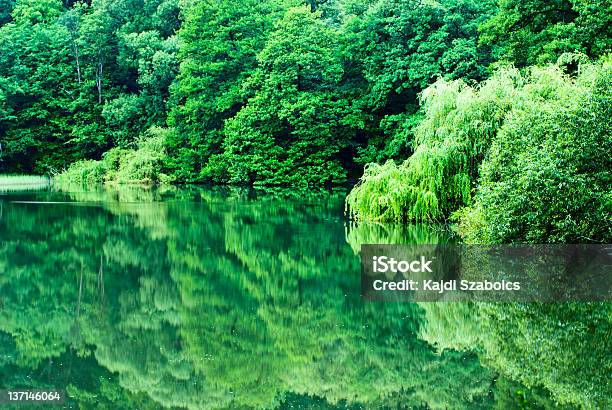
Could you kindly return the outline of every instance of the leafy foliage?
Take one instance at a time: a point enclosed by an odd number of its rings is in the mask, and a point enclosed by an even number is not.
[[[597,64],[581,64],[577,78],[570,78],[559,65],[532,69],[523,74],[512,68],[503,69],[476,88],[467,86],[461,81],[448,82],[441,80],[423,92],[424,119],[418,127],[415,153],[400,166],[388,161],[384,166],[369,165],[361,181],[348,196],[347,204],[354,219],[403,220],[441,220],[462,209],[456,216],[461,222],[461,232],[471,241],[486,243],[523,241],[538,242],[609,241],[610,196],[609,192],[611,163],[608,154],[612,148],[610,137],[610,62],[604,61]]]
[[[226,125],[223,154],[211,160],[213,172],[225,168],[231,183],[260,183],[272,185],[317,185],[343,182],[346,176],[339,157],[354,135],[359,123],[358,113],[351,107],[350,90],[343,90],[344,71],[342,61],[332,46],[342,40],[336,31],[326,27],[319,17],[303,7],[289,10],[277,24],[266,45],[258,56],[259,67],[250,81],[253,92],[247,103]]]
[[[610,52],[612,44],[612,4],[606,1],[600,2],[589,0],[500,0],[498,12],[482,26],[482,42],[493,45],[497,49],[499,57],[522,67],[535,64],[551,63],[564,53],[581,53],[595,58]]]
[[[581,65],[580,74],[575,81],[557,72],[547,86],[548,98],[526,101],[515,109],[495,138],[488,156],[482,164],[482,174],[472,207],[460,212],[462,233],[469,241],[483,243],[511,242],[560,243],[600,242],[609,243],[612,239],[610,220],[612,205],[612,195],[609,189],[612,183],[612,136],[612,65],[609,61],[597,66]]]
[[[97,0],[88,3],[47,0],[17,0],[14,5],[11,21],[0,27],[0,124],[1,170],[55,174],[77,160],[99,158],[103,152],[115,146],[129,147],[148,127],[165,124],[169,87],[177,71],[176,44],[173,34],[178,25],[176,0],[119,1]]]
[[[347,204],[354,219],[403,220],[431,220],[442,219],[460,206],[468,203],[474,183],[478,175],[478,165],[488,150],[491,142],[506,115],[519,100],[520,94],[519,90],[525,83],[517,70],[509,69],[499,72],[477,88],[470,87],[461,80],[452,81],[440,80],[423,92],[422,97],[425,117],[416,130],[416,146],[414,154],[399,166],[390,161],[383,165],[369,164],[360,182],[347,197]]]
[[[111,183],[130,184],[128,183],[146,184],[169,183],[169,178],[162,171],[162,165],[165,158],[165,146],[168,130],[160,128],[152,128],[141,138],[137,142],[137,149],[131,150],[116,148],[107,151],[99,161],[93,160],[80,161],[73,164],[63,173],[54,179],[55,183],[61,186]]]
[[[360,217],[382,217],[382,219],[439,219],[470,202],[478,177],[478,166],[491,142],[490,130],[465,130],[466,136],[453,139],[444,129],[426,131],[427,127],[448,126],[432,120],[435,103],[429,103],[435,93],[466,100],[471,89],[487,88],[473,83],[487,81],[496,67],[510,62],[517,67],[556,62],[560,58],[569,73],[591,59],[610,53],[610,5],[587,0],[264,0],[200,2],[188,0],[93,0],[92,2],[60,2],[59,0],[6,0],[0,17],[0,165],[6,171],[51,174],[63,171],[74,161],[91,170],[88,174],[103,166],[86,161],[101,159],[106,150],[109,156],[129,156],[133,176],[122,180],[157,180],[151,172],[169,175],[169,181],[301,186],[340,184],[362,175],[363,163],[396,164],[410,157],[408,165],[366,165],[364,181],[380,177],[378,187],[360,204]],[[166,127],[162,161],[126,152],[137,148],[137,141],[153,127]],[[512,95],[494,97],[492,90],[489,103],[500,107],[483,107],[486,111],[473,117],[472,126],[496,129]],[[478,110],[477,103],[457,102],[458,111]],[[356,189],[366,198],[366,183]]]
[[[251,185],[291,185],[293,194],[249,202],[242,193],[228,198],[197,189],[130,190],[75,193],[69,199],[104,203],[98,207],[64,205],[49,211],[34,204],[0,203],[0,387],[49,387],[49,379],[67,386],[73,404],[86,408],[257,408],[278,406],[455,408],[610,407],[610,305],[504,306],[365,305],[346,289],[358,288],[355,252],[363,242],[450,242],[458,239],[433,225],[389,226],[378,221],[459,221],[459,232],[470,242],[611,242],[611,91],[612,3],[589,0],[217,0],[0,0],[0,171],[54,175],[58,185],[210,182]],[[337,185],[360,176],[364,177],[347,198],[348,211],[355,220],[376,220],[369,224],[339,225],[342,197],[311,203],[315,185]],[[155,206],[166,197],[180,202]]]
[[[350,63],[359,67],[358,76],[363,78],[363,90],[359,99],[360,107],[369,118],[367,125],[367,142],[356,149],[357,162],[382,161],[390,158],[403,160],[412,152],[413,128],[419,120],[417,94],[440,77],[451,79],[479,80],[487,77],[487,67],[491,60],[489,49],[478,45],[478,26],[488,18],[495,7],[490,1],[461,1],[432,2],[408,1],[376,1],[360,16],[347,20],[346,27],[351,42],[347,45],[350,57]]]
[[[247,95],[243,89],[243,84],[257,66],[257,54],[264,48],[267,36],[273,29],[273,25],[282,15],[287,6],[295,3],[272,0],[260,1],[252,0],[244,1],[233,0],[220,2],[185,2],[181,4],[184,20],[179,32],[180,46],[180,73],[173,89],[173,104],[168,123],[178,130],[168,142],[169,154],[167,162],[175,177],[182,181],[192,182],[201,179],[200,172],[211,155],[220,153],[223,140],[222,132],[225,120],[231,118],[245,103]]]

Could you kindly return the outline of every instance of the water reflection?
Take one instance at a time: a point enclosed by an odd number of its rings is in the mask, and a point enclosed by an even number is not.
[[[66,388],[70,396],[68,407],[99,408],[158,408],[223,409],[246,408],[549,408],[558,405],[600,408],[610,405],[611,304],[511,305],[364,303],[360,298],[358,249],[361,243],[444,243],[456,240],[448,230],[438,226],[349,225],[342,216],[344,193],[260,193],[192,188],[160,190],[125,189],[65,193],[55,192],[12,194],[1,199],[0,240],[0,388]]]

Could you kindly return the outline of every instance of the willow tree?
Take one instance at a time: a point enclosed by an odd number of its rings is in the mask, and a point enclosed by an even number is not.
[[[486,153],[492,138],[502,123],[505,116],[519,96],[519,87],[525,80],[516,70],[508,69],[497,73],[479,87],[471,87],[461,80],[452,81],[440,80],[423,92],[421,97],[425,118],[416,129],[415,152],[409,159],[397,166],[392,160],[382,165],[369,163],[359,184],[352,190],[347,199],[347,204],[353,219],[391,220],[399,221],[410,220],[436,220],[443,219],[460,206],[468,203],[471,196],[471,188],[477,176],[479,163]]]
[[[606,204],[610,199],[605,187],[610,182],[609,95],[609,62],[595,64],[581,63],[578,75],[573,77],[565,73],[563,65],[553,65],[542,68],[534,67],[522,73],[512,68],[505,68],[475,88],[460,81],[439,81],[422,93],[423,110],[425,118],[418,128],[414,154],[402,164],[369,165],[360,183],[348,195],[346,202],[354,219],[403,220],[445,220],[462,207],[474,205],[475,209],[455,214],[463,220],[464,232],[476,238],[476,231],[487,230],[487,235],[477,238],[484,241],[525,240],[603,240],[611,235],[604,224],[580,221],[607,220]],[[583,199],[577,199],[574,191],[568,187],[579,187]],[[553,212],[548,198],[556,198]],[[577,58],[568,58],[569,62],[573,64]]]

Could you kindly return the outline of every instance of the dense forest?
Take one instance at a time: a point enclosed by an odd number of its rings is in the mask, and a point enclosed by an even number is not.
[[[406,220],[457,220],[464,237],[473,242],[533,241],[580,242],[610,241],[612,122],[612,2],[587,0],[226,0],[218,2],[187,0],[0,0],[0,172],[45,174],[70,182],[159,183],[210,183],[256,185],[323,186],[362,179],[346,201],[354,219]]]
[[[86,408],[397,408],[401,405],[416,408],[612,408],[611,303],[518,304],[440,303],[364,303],[358,292],[359,249],[363,243],[612,243],[612,0],[0,0],[0,173],[15,184],[30,174],[52,177],[58,185],[106,184],[105,190],[48,190],[44,208],[36,196],[0,202],[0,380],[3,388],[66,386],[70,405]],[[247,200],[241,189],[253,186],[279,194]],[[343,187],[318,197],[320,188]],[[225,185],[207,190],[197,184]],[[450,220],[460,236],[445,227]]]

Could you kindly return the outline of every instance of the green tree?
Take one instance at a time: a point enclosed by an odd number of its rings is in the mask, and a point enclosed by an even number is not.
[[[0,141],[2,145],[2,167],[10,171],[48,173],[60,171],[79,159],[99,158],[103,152],[116,145],[129,146],[150,127],[165,124],[170,85],[177,71],[175,31],[178,27],[178,7],[175,0],[119,1],[95,0],[89,4],[78,2],[63,5],[61,1],[40,1],[18,0],[12,12],[12,21],[0,27],[2,54],[0,61]]]
[[[184,21],[179,33],[180,45],[180,73],[172,92],[174,101],[168,123],[178,130],[168,142],[169,155],[167,165],[176,179],[187,182],[201,180],[201,171],[211,155],[220,153],[223,140],[222,132],[225,120],[232,117],[245,103],[246,97],[243,84],[257,66],[256,56],[263,48],[275,21],[282,16],[286,2],[274,0],[251,0],[245,1],[204,2],[186,1],[181,4]]]
[[[390,162],[382,166],[373,164],[368,167],[361,181],[348,196],[347,201],[353,216],[358,219],[407,220],[425,220],[446,219],[464,206],[473,206],[454,215],[461,220],[463,234],[470,240],[482,243],[514,241],[548,242],[579,241],[607,241],[611,236],[605,221],[609,220],[610,198],[605,186],[609,185],[611,164],[606,154],[610,149],[609,126],[609,61],[580,64],[579,76],[572,78],[558,65],[531,69],[523,73],[513,68],[504,68],[476,88],[465,85],[462,81],[448,82],[442,80],[429,87],[423,94],[425,119],[418,125],[415,153],[400,166]]]
[[[15,2],[15,0],[0,0],[0,26],[7,23],[11,21],[12,17],[11,15]]]
[[[207,171],[231,182],[276,185],[288,185],[338,183],[345,181],[346,174],[343,168],[342,155],[360,122],[359,114],[351,104],[351,90],[344,87],[344,72],[342,55],[337,52],[336,45],[343,40],[338,32],[326,26],[319,16],[302,7],[289,10],[270,36],[267,44],[258,56],[259,66],[247,83],[253,91],[245,106],[225,126],[224,154],[212,159]]]
[[[57,24],[57,18],[63,10],[61,1],[31,2],[25,0],[17,2],[13,11],[13,22],[0,26],[0,143],[2,147],[2,167],[13,171],[45,173],[53,169],[60,169],[78,157],[73,146],[66,146],[70,139],[71,105],[78,92],[78,85],[74,74],[69,34],[65,27]]]
[[[521,67],[529,65],[555,62],[563,52],[583,53],[590,57],[598,57],[610,51],[612,44],[612,4],[608,1],[601,2],[590,0],[499,0],[499,9],[495,15],[482,26],[483,42],[495,45],[498,49],[498,57],[512,62]]]
[[[494,10],[493,2],[468,0],[432,2],[393,0],[374,2],[364,13],[353,19],[347,19],[346,29],[351,35],[351,42],[346,45],[353,58],[353,62],[361,67],[360,72],[367,84],[360,100],[363,112],[372,114],[369,124],[365,147],[358,148],[358,162],[384,161],[390,158],[404,160],[412,151],[415,126],[420,117],[413,117],[419,107],[418,94],[439,77],[447,79],[482,80],[488,76],[487,67],[492,62],[489,47],[478,45],[478,26],[488,18]]]
[[[558,243],[611,242],[612,228],[609,222],[612,215],[612,195],[609,189],[612,182],[612,160],[608,154],[612,151],[612,139],[610,135],[612,128],[612,65],[609,60],[597,66],[581,65],[581,75],[574,81],[558,73],[548,84],[550,96],[547,100],[531,99],[516,109],[498,133],[481,167],[482,173],[472,207],[461,212],[461,231],[468,241],[480,243],[504,243],[511,242]],[[555,88],[553,81],[558,82]]]

